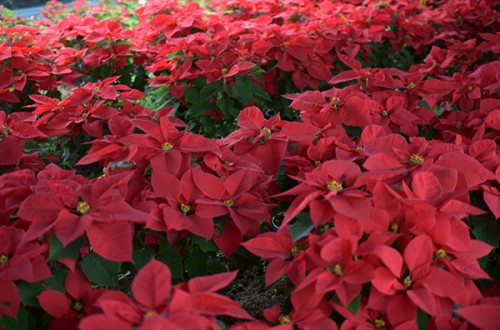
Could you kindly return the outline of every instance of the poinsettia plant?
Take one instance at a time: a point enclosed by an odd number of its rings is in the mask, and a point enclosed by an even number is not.
[[[38,19],[17,18],[4,8],[0,12],[0,329],[320,329],[496,329],[500,323],[500,159],[498,146],[500,127],[499,1],[238,1],[220,0],[188,2],[150,0],[140,4],[132,0],[105,1],[93,6],[82,0],[68,6],[51,0]]]

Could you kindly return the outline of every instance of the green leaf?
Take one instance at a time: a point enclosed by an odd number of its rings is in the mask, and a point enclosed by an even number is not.
[[[156,258],[169,266],[173,278],[183,281],[184,277],[184,273],[183,260],[180,254],[173,250],[173,248],[169,245],[167,241],[162,241],[160,244],[159,250]]]
[[[270,95],[266,92],[258,85],[252,82],[251,89],[254,95],[261,99],[268,101],[271,101],[271,99]]]
[[[352,313],[357,314],[358,311],[360,307],[361,299],[361,294],[358,294],[349,304],[347,307]]]
[[[136,269],[139,270],[147,264],[154,256],[154,252],[151,248],[147,247],[140,249],[134,249],[132,253],[132,255],[135,266]]]
[[[86,256],[81,263],[82,270],[89,280],[93,282],[98,285],[106,287],[116,287],[118,284],[118,277],[120,270],[120,263],[110,261],[100,256],[96,252],[92,252]]]
[[[418,105],[428,110],[432,110],[430,109],[430,105],[426,102],[424,100],[421,100],[421,102],[420,100],[418,104],[420,104]]]
[[[64,283],[66,277],[69,270],[66,268],[59,268],[52,271],[52,273],[53,277],[50,278],[44,281],[49,288],[55,290],[65,293],[66,293],[66,289]]]
[[[227,266],[220,260],[216,258],[210,258],[207,263],[207,270],[208,274],[214,274],[228,272],[229,270]]]
[[[202,252],[214,252],[219,250],[218,248],[212,240],[207,240],[204,238],[199,236],[193,235],[192,235],[191,239],[191,243],[194,245],[199,247]]]
[[[24,281],[20,281],[16,283],[16,284],[23,303],[25,306],[29,306],[40,307],[37,297],[40,293],[47,289],[43,286],[40,282],[30,283]]]
[[[441,116],[444,112],[445,110],[443,108],[436,105],[433,110],[434,113],[436,117],[437,117]]]
[[[290,230],[292,234],[292,239],[294,242],[308,235],[314,227],[314,225],[312,221],[308,212],[302,212],[297,215],[297,220],[291,225]]]
[[[196,250],[184,261],[185,268],[190,278],[198,277],[199,276],[208,275],[207,264],[209,258],[208,254]]]
[[[262,82],[263,80],[263,73],[267,72],[263,69],[257,66],[256,66],[252,68],[251,67],[250,71],[253,76],[257,79]]]
[[[136,164],[134,162],[126,161],[119,161],[117,162],[112,162],[109,164],[109,168],[112,170],[113,170],[118,167],[119,168],[130,168],[135,167]]]
[[[419,330],[423,330],[427,329],[427,325],[428,325],[430,319],[428,315],[423,311],[420,309],[418,309],[417,322],[418,328]]]
[[[254,100],[253,90],[252,88],[253,82],[252,82],[250,77],[235,76],[236,92],[236,98],[242,103],[252,103]]]
[[[48,260],[71,259],[76,260],[80,255],[80,248],[85,246],[85,242],[83,236],[72,242],[65,247],[63,245],[58,239],[55,235],[50,238],[49,243],[50,248]]]
[[[234,101],[229,98],[225,97],[217,100],[216,103],[217,107],[222,111],[225,117],[234,117],[236,113],[236,109],[234,106]]]
[[[482,220],[478,220],[474,222],[474,226],[473,233],[476,239],[480,240],[496,248],[500,247],[500,225],[497,223],[489,222]]]
[[[261,261],[262,260],[258,257],[254,255],[244,248],[240,247],[237,251],[233,253],[230,257],[231,260],[236,263],[243,266],[251,266],[260,265]]]
[[[17,316],[17,320],[14,318],[9,316],[5,316],[1,319],[0,324],[0,328],[4,330],[29,330],[36,329],[36,319],[23,308],[19,308]]]
[[[357,126],[349,126],[342,124],[343,127],[347,133],[359,139],[361,135],[362,131],[362,128]]]

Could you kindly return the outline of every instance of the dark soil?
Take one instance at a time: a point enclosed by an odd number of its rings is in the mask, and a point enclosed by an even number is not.
[[[289,295],[284,282],[278,282],[266,289],[264,284],[265,282],[265,275],[261,267],[255,266],[241,269],[236,279],[232,282],[231,286],[227,288],[223,294],[231,299],[240,303],[242,308],[256,319],[264,320],[263,310],[271,307],[275,305],[283,306],[287,302]],[[234,325],[238,321],[230,317],[220,317],[219,319],[227,326]]]

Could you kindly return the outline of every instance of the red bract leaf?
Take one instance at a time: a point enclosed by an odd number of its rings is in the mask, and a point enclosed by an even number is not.
[[[181,195],[182,187],[180,181],[173,175],[168,172],[164,171],[153,171],[151,179],[151,183],[154,191],[161,196],[169,200],[177,201]]]
[[[407,265],[411,272],[417,268],[422,266],[428,263],[432,260],[433,252],[433,246],[432,241],[430,237],[426,235],[421,235],[414,238],[407,246],[404,252],[404,259]]]
[[[230,284],[235,278],[238,272],[237,270],[232,272],[222,273],[209,276],[204,276],[195,278],[188,281],[188,288],[191,293],[200,292],[214,292],[223,288]]]
[[[77,164],[78,165],[84,165],[99,161],[104,159],[109,155],[110,155],[115,152],[122,149],[122,147],[116,144],[112,144],[102,148],[95,152],[88,154],[81,159],[80,160]]]
[[[18,290],[14,282],[9,280],[4,280],[0,278],[0,286],[3,290],[0,290],[0,315],[4,314],[16,318],[17,314],[21,300]]]
[[[193,181],[198,188],[207,196],[213,199],[219,200],[223,197],[225,188],[224,189],[224,184],[222,180],[213,175],[209,173],[204,172],[200,167],[197,167],[192,170]]]
[[[63,293],[59,291],[53,290],[46,290],[37,297],[40,304],[43,309],[49,314],[55,317],[61,317],[65,315],[69,310],[70,301],[68,297]]]
[[[488,330],[497,329],[500,324],[500,312],[499,314],[500,304],[489,304],[485,303],[482,304],[464,307],[460,309],[453,311],[462,317],[475,326],[479,328],[484,330]]]
[[[436,176],[429,172],[418,172],[413,176],[412,181],[412,187],[415,194],[420,198],[427,201],[431,202],[438,200],[442,193],[442,188],[440,182]]]
[[[472,188],[485,181],[495,178],[494,174],[483,166],[480,162],[470,156],[458,151],[451,151],[453,152],[448,152],[442,155],[437,159],[435,163],[439,165],[455,168],[460,174],[463,177],[468,188]]]
[[[301,111],[308,112],[313,111],[317,106],[325,103],[325,98],[320,91],[308,91],[301,94],[297,94],[285,95],[286,98],[293,99],[293,101],[290,105],[290,108]]]
[[[122,320],[118,318],[101,314],[91,315],[86,317],[82,319],[78,325],[79,330],[132,330],[133,328],[129,323]]]
[[[430,93],[439,94],[445,94],[450,92],[461,87],[459,82],[445,81],[436,79],[432,79],[430,80],[426,80],[423,85],[422,89]]]
[[[403,288],[403,286],[398,280],[387,268],[383,267],[378,267],[374,272],[374,277],[371,281],[373,285],[377,290],[386,295],[392,295]]]
[[[213,152],[217,154],[220,153],[218,147],[218,143],[214,140],[206,138],[200,135],[187,133],[183,136],[180,142],[179,146],[181,150],[194,153],[201,152]]]
[[[70,97],[71,101],[69,105],[73,106],[82,105],[85,103],[89,102],[92,98],[92,94],[87,90],[83,88],[78,88],[80,89],[75,90],[71,96]]]
[[[267,288],[268,287],[273,283],[276,281],[290,269],[293,265],[292,263],[283,259],[274,259],[274,260],[270,262],[266,268],[265,280],[265,284]],[[305,273],[305,268],[304,270],[304,275]]]
[[[230,196],[234,196],[242,192],[246,192],[251,188],[252,182],[252,178],[250,172],[246,170],[240,170],[235,172],[225,179],[225,187]]]
[[[401,274],[403,263],[403,259],[400,253],[396,250],[388,246],[382,245],[377,245],[372,251],[373,254],[377,256],[396,277],[399,277]]]
[[[396,297],[392,298],[387,307],[387,315],[390,322],[392,326],[399,325],[396,329],[418,330],[416,322],[417,316],[417,309],[414,303],[406,296],[401,295]],[[406,323],[404,322],[408,322],[405,328],[401,325]]]
[[[32,195],[27,197],[21,205],[18,212],[18,216],[24,219],[35,222],[51,222],[55,221],[58,217],[60,213],[64,208],[64,206],[49,195]]]
[[[92,287],[88,280],[85,276],[80,269],[77,269],[73,272],[69,272],[65,280],[65,287],[67,291],[72,297],[76,299],[80,299],[84,297],[84,295],[92,289]]]
[[[232,300],[227,297],[221,295],[210,293],[198,293],[192,295],[193,303],[194,307],[198,310],[204,314],[209,315],[226,315],[242,319],[253,319],[253,317],[243,310],[241,308],[239,303]]]
[[[265,119],[263,113],[258,107],[252,106],[246,108],[242,110],[238,116],[238,124],[241,128],[245,128],[251,130],[259,131],[260,130]]]
[[[435,315],[436,305],[436,299],[428,290],[424,289],[416,289],[412,290],[408,290],[407,293],[408,297],[421,309],[427,313],[431,315]]]
[[[113,222],[109,223],[101,222],[94,222],[86,231],[90,244],[98,254],[107,259],[118,262],[132,262],[132,240],[133,232],[132,225],[124,221],[119,222]]]
[[[143,305],[151,309],[155,309],[160,306],[166,304],[170,295],[171,287],[171,273],[169,268],[163,263],[153,259],[139,271],[132,284],[132,292],[136,300]]]
[[[375,154],[371,156],[367,159],[363,165],[363,167],[371,171],[380,170],[392,169],[401,168],[402,166],[400,161],[392,156],[382,153],[378,153],[380,154]]]
[[[465,290],[464,286],[459,281],[456,277],[447,271],[441,268],[433,267],[430,272],[421,282],[424,287],[435,295],[441,297],[446,297],[456,301],[456,298],[460,296]]]
[[[8,135],[0,141],[0,165],[18,165],[22,157],[25,143],[25,140],[17,137],[13,135]]]
[[[493,188],[490,188],[490,191],[485,190],[484,193],[484,199],[489,208],[496,218],[500,218],[500,193],[497,189]]]
[[[34,125],[27,123],[15,122],[17,123],[12,123],[8,126],[10,131],[13,135],[23,139],[45,138],[48,136],[38,130]]]
[[[337,52],[337,57],[345,64],[352,69],[356,71],[360,71],[362,68],[362,66],[360,62],[352,57],[348,56],[345,55],[339,52]]]
[[[355,96],[354,96],[347,99],[342,107],[339,111],[343,124],[350,126],[366,126],[372,123],[370,115],[370,108],[377,104],[370,100],[365,100]]]
[[[291,250],[294,245],[293,241],[289,238],[277,233],[269,233],[265,233],[260,235],[255,238],[249,240],[242,244],[244,247],[254,254],[262,258],[267,259],[281,258],[285,259],[291,256]]]

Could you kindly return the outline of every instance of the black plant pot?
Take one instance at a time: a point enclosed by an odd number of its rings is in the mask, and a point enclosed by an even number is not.
[[[0,4],[9,9],[12,10],[31,7],[40,6],[44,5],[49,1],[47,0],[0,0]],[[68,3],[73,2],[70,0],[58,0],[63,3]]]

